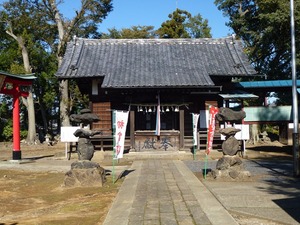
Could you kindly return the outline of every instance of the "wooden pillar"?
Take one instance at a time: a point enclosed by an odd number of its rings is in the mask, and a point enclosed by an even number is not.
[[[131,147],[135,149],[135,134],[134,136],[135,130],[135,111],[130,111],[130,143]]]
[[[180,110],[179,113],[179,125],[180,133],[179,144],[181,150],[184,146],[184,128],[185,130],[184,125],[184,110]]]

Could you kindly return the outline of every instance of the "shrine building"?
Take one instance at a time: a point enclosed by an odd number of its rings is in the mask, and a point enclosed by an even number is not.
[[[112,132],[112,110],[129,110],[129,119],[126,135],[126,145],[133,151],[154,151],[158,150],[177,151],[189,149],[192,145],[191,140],[193,130],[192,113],[200,113],[199,124],[199,131],[207,129],[207,115],[204,111],[211,105],[219,107],[224,106],[228,94],[233,95],[237,98],[249,98],[253,96],[237,89],[234,85],[234,80],[252,78],[258,75],[252,66],[244,52],[242,41],[229,37],[216,39],[209,38],[191,39],[93,39],[75,38],[69,42],[61,66],[55,75],[61,80],[76,80],[82,93],[89,96],[91,111],[100,116],[100,121],[92,125],[92,129],[99,129],[103,131],[102,138],[111,138]],[[157,117],[156,110],[159,103],[160,107],[160,138],[155,135]],[[162,149],[162,141],[169,140],[167,148]]]

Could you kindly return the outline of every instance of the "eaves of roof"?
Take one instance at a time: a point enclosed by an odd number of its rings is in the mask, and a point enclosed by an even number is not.
[[[269,80],[267,81],[256,81],[240,82],[233,84],[237,87],[248,89],[249,89],[256,88],[254,89],[261,88],[291,88],[292,86],[292,80]],[[297,86],[299,86],[300,88],[300,80],[297,80],[296,82]]]
[[[0,71],[0,75],[5,75],[3,76],[11,77],[16,79],[27,80],[32,80],[37,78],[33,75],[35,74],[12,74],[2,71]]]

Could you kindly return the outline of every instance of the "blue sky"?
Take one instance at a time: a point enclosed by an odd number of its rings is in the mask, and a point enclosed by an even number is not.
[[[169,19],[168,16],[170,14],[178,8],[190,12],[194,16],[200,13],[203,18],[208,19],[213,38],[225,37],[233,33],[225,24],[229,20],[223,16],[222,12],[218,10],[214,4],[214,0],[113,0],[113,10],[103,22],[98,29],[102,32],[108,32],[107,29],[116,27],[116,29],[129,28],[133,26],[154,26],[154,29],[158,29],[162,23]],[[64,3],[58,6],[65,17],[72,18],[74,15],[75,10],[79,8],[81,0],[64,0]],[[4,0],[0,0],[0,4],[6,1]]]
[[[113,0],[113,10],[99,27],[100,31],[107,32],[107,29],[115,27],[117,29],[128,28],[139,25],[144,26],[154,26],[155,29],[158,29],[164,21],[169,20],[168,15],[170,14],[178,8],[190,12],[194,16],[200,13],[204,19],[208,19],[212,35],[215,38],[226,37],[233,32],[224,24],[228,21],[217,8],[214,4],[214,0]],[[68,17],[72,16],[75,8],[79,8],[80,0],[65,0],[65,3],[60,7],[64,15]]]

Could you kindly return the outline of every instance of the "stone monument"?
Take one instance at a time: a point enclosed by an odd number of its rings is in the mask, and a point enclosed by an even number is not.
[[[78,129],[74,132],[74,136],[78,137],[78,143],[77,147],[78,159],[80,161],[76,161],[71,164],[71,170],[66,173],[64,181],[64,186],[68,187],[77,186],[102,186],[106,179],[105,175],[105,169],[95,162],[90,162],[94,154],[94,147],[91,141],[91,137],[97,134],[101,134],[101,131],[94,131],[84,127],[91,125],[92,122],[96,122],[100,120],[98,116],[94,114],[88,109],[84,109],[80,111],[80,114],[72,114],[69,119],[74,122],[80,123],[80,129]]]
[[[212,176],[215,178],[220,178],[220,177],[224,178],[233,179],[251,177],[250,172],[245,170],[241,158],[236,155],[239,150],[239,141],[235,138],[235,134],[241,130],[233,127],[227,127],[218,131],[225,136],[225,141],[223,141],[222,146],[223,158],[219,159],[216,166],[216,170],[212,170]],[[233,123],[240,122],[246,117],[245,111],[234,111],[228,108],[220,108],[218,114],[216,114],[216,118],[218,121],[227,122]]]
[[[78,145],[77,149],[78,157],[79,160],[91,160],[94,154],[94,147],[90,139],[93,136],[97,134],[101,134],[103,132],[99,131],[93,131],[88,128],[84,128],[85,126],[89,126],[90,124],[94,122],[98,122],[100,119],[97,115],[92,113],[89,109],[84,109],[80,111],[80,114],[74,114],[70,115],[70,120],[74,122],[79,123],[81,128],[76,130],[74,133],[74,136],[78,137]]]

